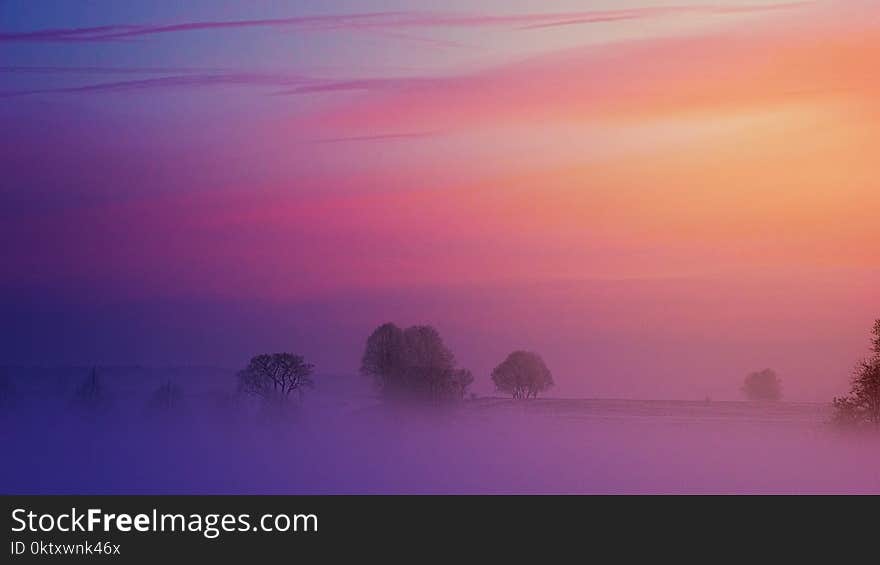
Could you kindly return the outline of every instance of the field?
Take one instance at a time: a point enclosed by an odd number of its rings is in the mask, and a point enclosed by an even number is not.
[[[149,409],[148,392],[168,374],[131,371],[106,376],[108,405],[97,412],[78,408],[63,377],[31,374],[14,402],[3,410],[0,446],[7,457],[0,473],[4,492],[198,493],[880,493],[880,438],[841,432],[828,424],[829,408],[826,404],[592,399],[543,399],[516,402],[499,398],[477,398],[457,407],[392,409],[379,403],[360,379],[332,378],[286,416],[268,415],[257,406],[235,397],[223,372],[177,370],[175,378],[189,385],[176,408],[160,411]]]

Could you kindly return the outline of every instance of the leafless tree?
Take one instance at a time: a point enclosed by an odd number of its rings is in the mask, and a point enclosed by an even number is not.
[[[289,353],[260,354],[252,358],[247,367],[238,373],[240,391],[257,396],[265,400],[280,401],[286,401],[295,393],[301,399],[305,388],[313,387],[314,383],[311,378],[314,368],[312,364],[306,363],[302,356]]]

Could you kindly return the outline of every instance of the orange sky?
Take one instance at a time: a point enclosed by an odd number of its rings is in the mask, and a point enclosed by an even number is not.
[[[872,317],[880,316],[880,299],[868,290],[878,279],[880,231],[875,149],[880,145],[880,7],[868,1],[745,4],[697,2],[687,10],[659,2],[625,2],[625,14],[600,1],[589,16],[559,5],[558,14],[481,15],[449,19],[435,14],[376,23],[367,28],[306,29],[249,40],[227,54],[223,34],[257,32],[215,30],[198,23],[201,42],[175,51],[174,40],[195,37],[187,31],[153,33],[146,25],[138,42],[113,43],[112,55],[126,64],[147,54],[167,64],[217,66],[214,60],[181,61],[182,54],[224,54],[240,67],[232,74],[206,71],[159,80],[122,80],[138,69],[97,69],[89,62],[105,45],[71,43],[65,56],[113,77],[59,86],[56,66],[8,74],[4,88],[9,136],[3,144],[8,181],[2,190],[8,212],[0,236],[23,243],[10,250],[3,288],[43,289],[76,299],[96,293],[121,299],[193,297],[288,303],[365,292],[420,291],[442,303],[462,289],[532,288],[511,304],[479,299],[473,313],[452,308],[400,310],[400,315],[461,330],[478,316],[490,342],[503,349],[493,324],[531,324],[533,342],[551,342],[554,323],[563,321],[573,333],[621,332],[615,352],[647,328],[686,338],[703,336],[723,320],[731,333],[715,359],[741,359],[736,372],[771,363],[800,372],[816,391],[838,390]],[[769,343],[772,339],[828,344],[830,356],[799,360],[796,345],[765,361],[748,360],[756,343]],[[574,361],[588,337],[551,351],[577,390]],[[53,45],[25,53],[12,33],[6,58],[56,54]],[[609,281],[642,281],[646,288],[621,287],[607,295],[584,289]],[[306,69],[267,69],[301,47]],[[365,326],[397,317],[393,311],[363,322]],[[39,73],[57,73],[38,84],[23,84]],[[829,365],[838,367],[834,383],[823,381]],[[327,334],[346,320],[326,320]],[[475,366],[490,364],[472,350]],[[559,293],[555,285],[585,284]]]

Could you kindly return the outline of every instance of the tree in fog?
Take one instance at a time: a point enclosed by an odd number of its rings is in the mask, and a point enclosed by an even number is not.
[[[471,371],[467,369],[456,369],[453,374],[449,383],[449,387],[446,393],[451,397],[460,400],[464,399],[466,392],[475,380]]]
[[[454,376],[455,366],[455,357],[445,344],[435,328],[423,325],[410,327],[404,330],[404,366],[407,388],[417,396],[428,400],[435,401],[444,398]]]
[[[166,411],[171,410],[180,404],[182,397],[182,391],[180,387],[172,381],[168,380],[157,388],[150,397],[148,407],[153,410],[159,410]]]
[[[871,340],[871,355],[858,363],[852,378],[849,396],[833,398],[834,418],[835,423],[855,425],[870,424],[880,427],[880,319],[874,325]]]
[[[75,400],[78,405],[88,409],[96,409],[105,406],[107,400],[102,380],[100,378],[96,367],[94,367],[87,376],[77,387],[75,391]]]
[[[404,334],[402,329],[392,323],[385,323],[374,330],[367,340],[365,350],[362,356],[360,372],[364,375],[372,378],[377,389],[388,397],[404,390]]]
[[[314,387],[312,377],[314,366],[306,362],[302,356],[289,353],[259,354],[252,358],[247,367],[238,372],[239,390],[266,400],[282,402],[287,401],[294,393],[300,399],[304,393],[305,388]]]
[[[548,390],[554,383],[552,375],[541,357],[536,353],[518,350],[509,354],[505,360],[492,370],[491,377],[497,390],[511,395],[515,399],[537,398],[538,393]]]
[[[779,401],[782,397],[782,392],[781,381],[773,369],[763,369],[765,370],[750,373],[746,376],[741,389],[746,398],[750,400],[769,401]]]
[[[438,331],[431,326],[423,325],[401,329],[390,322],[380,326],[368,337],[361,364],[361,373],[372,378],[381,394],[387,399],[406,399],[436,402],[462,399],[474,378],[469,370],[457,368],[454,355],[444,342]]]

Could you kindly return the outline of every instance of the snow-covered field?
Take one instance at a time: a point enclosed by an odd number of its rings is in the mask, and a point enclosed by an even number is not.
[[[107,371],[103,379],[109,403],[99,411],[84,410],[72,400],[77,382],[87,373],[85,368],[69,374],[22,372],[14,379],[17,390],[0,410],[0,448],[4,454],[0,483],[2,492],[219,493],[794,493],[880,492],[880,436],[845,433],[828,426],[829,407],[823,404],[585,399],[543,399],[521,402],[483,397],[449,409],[394,409],[381,405],[361,378],[325,377],[297,411],[283,418],[270,417],[235,396],[231,371],[200,369]],[[178,405],[168,412],[149,408],[149,392],[170,379],[184,390]]]

